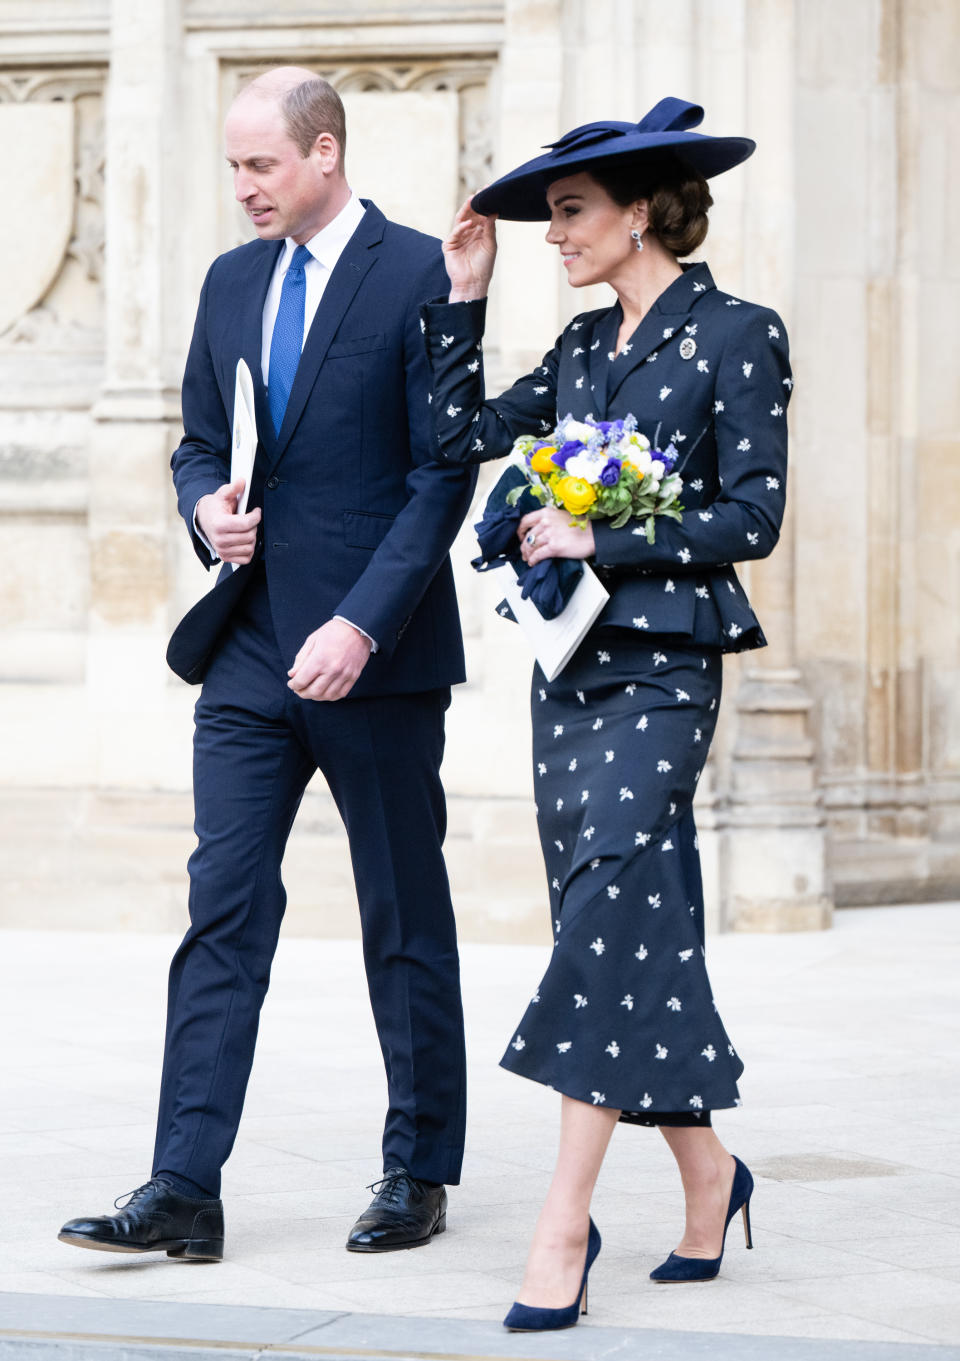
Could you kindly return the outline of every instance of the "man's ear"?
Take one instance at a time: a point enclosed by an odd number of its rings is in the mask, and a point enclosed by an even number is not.
[[[335,137],[330,132],[321,132],[316,139],[311,154],[317,157],[324,172],[329,174],[335,172],[338,168],[342,169],[340,150]]]

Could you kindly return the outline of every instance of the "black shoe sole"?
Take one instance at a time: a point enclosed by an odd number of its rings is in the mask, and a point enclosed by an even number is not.
[[[425,1245],[430,1242],[432,1238],[444,1232],[446,1228],[445,1214],[433,1229],[424,1237],[417,1239],[398,1242],[379,1244],[357,1244],[347,1241],[346,1245],[347,1251],[363,1253],[380,1253],[410,1249]]]
[[[59,1241],[81,1248],[114,1253],[135,1254],[165,1251],[169,1257],[198,1262],[220,1262],[223,1258],[223,1240],[172,1239],[144,1245],[130,1245],[105,1242],[79,1235],[69,1235],[61,1232],[58,1236]]]

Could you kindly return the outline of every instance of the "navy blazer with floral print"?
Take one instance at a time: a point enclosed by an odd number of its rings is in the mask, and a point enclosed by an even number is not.
[[[681,522],[657,519],[655,544],[649,544],[642,528],[629,522],[619,529],[595,519],[595,565],[612,595],[597,624],[684,636],[695,642],[737,651],[764,646],[766,641],[732,564],[769,555],[777,541],[784,509],[787,449],[786,411],[792,387],[785,327],[775,312],[719,292],[705,263],[691,265],[661,294],[618,355],[614,351],[622,317],[621,306],[580,314],[567,326],[540,366],[494,400],[484,401],[482,350],[485,302],[426,304],[421,319],[433,373],[433,406],[440,460],[477,463],[507,455],[516,436],[548,433],[564,415],[610,420],[632,413],[655,448],[676,445],[683,484]]]

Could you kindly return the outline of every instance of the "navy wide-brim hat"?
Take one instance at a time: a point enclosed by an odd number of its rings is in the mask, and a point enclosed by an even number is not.
[[[639,167],[650,152],[670,152],[707,178],[720,174],[749,158],[757,144],[746,137],[714,137],[690,131],[703,121],[703,107],[669,96],[658,103],[636,124],[612,121],[590,123],[574,129],[548,148],[547,153],[523,164],[474,195],[471,207],[483,215],[495,214],[507,220],[528,221],[549,220],[551,214],[545,197],[549,183],[589,168],[593,162],[636,159]]]

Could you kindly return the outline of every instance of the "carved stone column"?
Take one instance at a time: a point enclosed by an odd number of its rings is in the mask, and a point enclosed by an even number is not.
[[[811,700],[795,662],[794,628],[795,582],[793,515],[789,500],[780,542],[771,560],[755,565],[748,576],[751,597],[769,640],[769,648],[746,656],[735,701],[737,728],[732,754],[730,795],[722,879],[727,923],[732,929],[779,931],[829,927],[832,911],[826,864],[826,829],[809,726]],[[747,162],[749,212],[745,217],[745,294],[790,312],[790,297],[783,297],[783,278],[793,278],[793,111],[790,93],[794,83],[792,5],[752,4],[747,11],[747,38],[757,76],[749,87],[747,127],[763,129],[762,167]]]
[[[178,296],[175,252],[176,216],[189,212],[174,178],[178,139],[177,77],[182,30],[179,0],[154,0],[148,6],[113,0],[106,124],[106,360],[104,384],[95,408],[90,451],[90,632],[88,652],[88,691],[94,710],[141,712],[160,702],[166,681],[164,657],[169,579],[167,532],[170,510],[169,455],[179,430],[179,403],[172,376],[170,299]]]

